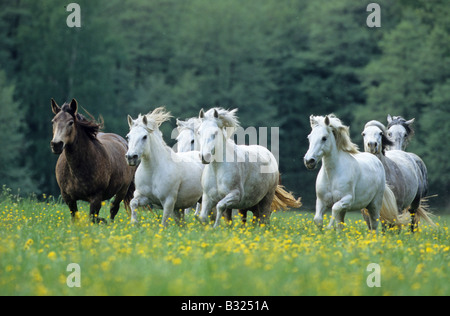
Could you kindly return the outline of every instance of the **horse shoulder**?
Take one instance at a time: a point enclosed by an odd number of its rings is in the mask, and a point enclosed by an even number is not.
[[[360,172],[359,176],[356,181],[355,190],[355,194],[359,200],[371,200],[377,193],[384,192],[386,180],[385,170],[383,165],[381,161],[374,155],[366,152],[355,155],[360,167]]]
[[[401,174],[405,179],[405,181],[413,181],[414,179],[418,182],[418,167],[416,163],[412,157],[406,152],[398,150],[386,151],[386,157],[390,160],[393,165],[394,163],[397,170],[396,172],[400,175]]]

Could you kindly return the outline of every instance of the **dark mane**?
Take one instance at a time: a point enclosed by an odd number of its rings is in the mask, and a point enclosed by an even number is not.
[[[414,135],[414,131],[411,127],[411,124],[407,124],[407,120],[400,116],[394,116],[390,122],[388,123],[387,128],[388,129],[394,125],[402,125],[405,129],[409,139],[411,137]]]
[[[71,115],[75,120],[76,124],[87,134],[90,139],[95,140],[98,133],[102,130],[104,125],[103,119],[101,115],[98,123],[93,116],[88,112],[84,109],[87,115],[89,116],[90,120],[86,119],[86,117],[78,113],[74,113],[72,109],[68,103],[64,103],[61,108],[62,111],[67,113]]]
[[[389,140],[383,131],[382,138],[382,154],[385,155],[386,149],[389,147],[394,145],[394,141],[393,143],[390,139]]]

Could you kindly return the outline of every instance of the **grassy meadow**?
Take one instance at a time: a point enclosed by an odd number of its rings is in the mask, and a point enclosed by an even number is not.
[[[80,202],[78,223],[72,224],[67,206],[49,197],[43,202],[33,199],[17,199],[3,192],[0,202],[0,295],[258,295],[450,295],[450,256],[449,217],[435,217],[439,228],[421,227],[419,233],[411,234],[408,230],[370,234],[360,214],[347,215],[345,229],[340,232],[329,230],[320,231],[314,226],[312,212],[278,212],[273,214],[270,227],[242,226],[236,219],[234,225],[217,229],[202,225],[189,215],[183,228],[172,224],[166,228],[159,226],[161,212],[140,211],[140,226],[130,226],[127,213],[121,209],[114,223],[106,225],[92,225],[88,219],[88,205]],[[81,287],[69,287],[66,282],[71,272],[66,269],[71,262],[80,266]],[[369,287],[366,282],[373,271],[366,269],[371,262],[380,266],[380,287]],[[107,202],[100,215],[107,218],[109,211]]]

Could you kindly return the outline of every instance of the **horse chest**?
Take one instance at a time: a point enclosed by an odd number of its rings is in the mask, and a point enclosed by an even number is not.
[[[317,188],[317,194],[320,199],[326,204],[331,207],[333,204],[339,201],[351,191],[347,183],[341,183],[339,182],[331,183],[332,182],[323,184]]]
[[[95,195],[99,192],[99,189],[105,189],[108,184],[105,173],[99,172],[100,169],[94,169],[85,167],[73,168],[68,164],[66,159],[61,159],[57,166],[57,180],[59,185],[66,193],[75,198],[78,199],[86,200]]]

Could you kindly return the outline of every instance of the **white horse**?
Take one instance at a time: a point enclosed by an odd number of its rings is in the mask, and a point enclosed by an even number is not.
[[[351,142],[349,135],[349,128],[343,125],[339,119],[333,115],[323,116],[311,116],[310,120],[312,131],[308,137],[310,144],[309,149],[304,158],[305,166],[312,171],[322,159],[322,166],[316,179],[316,213],[314,219],[316,226],[323,227],[323,215],[325,211],[331,209],[332,215],[328,228],[333,227],[336,220],[339,229],[343,226],[346,211],[360,211],[366,207],[369,215],[366,219],[369,230],[376,231],[379,223],[380,214],[382,219],[391,223],[399,224],[398,212],[394,195],[387,185],[383,165],[374,155],[359,152],[356,145]]]
[[[178,136],[176,137],[177,143],[177,152],[199,151],[200,147],[199,143],[196,136],[197,134],[196,132],[201,124],[201,120],[197,117],[193,117],[185,121],[182,121],[178,119],[176,120]],[[201,204],[197,202],[196,210],[194,215],[197,216],[200,214]],[[191,208],[184,209],[185,215],[189,215]]]
[[[135,121],[128,115],[128,122],[130,129],[128,136],[129,147],[126,157],[129,165],[134,166],[139,164],[135,177],[136,189],[131,204],[131,223],[138,223],[136,210],[139,206],[151,204],[156,207],[163,209],[162,225],[166,225],[169,217],[179,221],[181,213],[173,211],[191,207],[196,204],[202,195],[201,180],[203,169],[199,156],[199,152],[176,153],[165,144],[158,126],[171,118],[170,113],[166,112],[164,108],[157,108],[153,112],[143,116],[141,114]]]
[[[272,210],[290,207],[300,207],[301,203],[279,185],[279,174],[277,161],[271,152],[264,147],[256,145],[250,146],[236,145],[230,137],[239,124],[235,114],[237,110],[227,111],[220,108],[214,108],[205,113],[201,109],[199,117],[203,120],[198,132],[202,162],[206,164],[202,179],[203,194],[202,199],[202,207],[200,218],[203,222],[207,221],[208,214],[213,207],[217,207],[217,215],[214,227],[218,226],[223,213],[231,221],[231,209],[239,209],[243,216],[248,209],[253,212],[254,217],[262,223],[269,223]]]
[[[426,175],[426,168],[421,159],[415,155],[401,150],[391,150],[387,151],[386,149],[393,146],[393,142],[388,137],[388,133],[384,125],[377,121],[373,120],[366,124],[362,133],[364,140],[364,151],[374,154],[382,163],[385,169],[387,182],[395,195],[399,212],[409,207],[409,213],[414,214],[412,217],[411,228],[413,232],[416,225],[416,221],[425,220],[432,225],[434,225],[423,205],[420,207],[420,202],[423,197],[423,174],[421,165],[425,170]],[[421,163],[417,163],[416,159],[419,159]],[[400,138],[405,139],[405,137]]]
[[[412,125],[416,119],[407,120],[400,116],[391,117],[389,114],[387,118],[388,123],[387,130],[387,137],[393,144],[387,146],[387,150],[401,150],[406,152],[406,148],[414,134],[414,129],[413,131]],[[419,181],[419,194],[422,199],[427,195],[428,189],[428,175],[427,168],[424,162],[420,157],[413,153],[407,152],[408,155],[414,160],[417,165],[419,171],[418,175]],[[417,209],[420,200],[416,200],[413,206],[412,204],[412,209]]]
[[[387,132],[387,136],[392,143],[388,145],[387,150],[401,150],[405,151],[410,141],[414,134],[414,130],[412,129],[412,125],[416,119],[406,120],[400,116],[396,116],[392,117],[389,113],[387,119],[388,123]]]
[[[177,151],[180,152],[199,151],[200,147],[199,143],[196,137],[196,133],[201,123],[200,119],[196,117],[185,120],[187,121],[176,120],[178,135],[176,139],[177,141]]]

